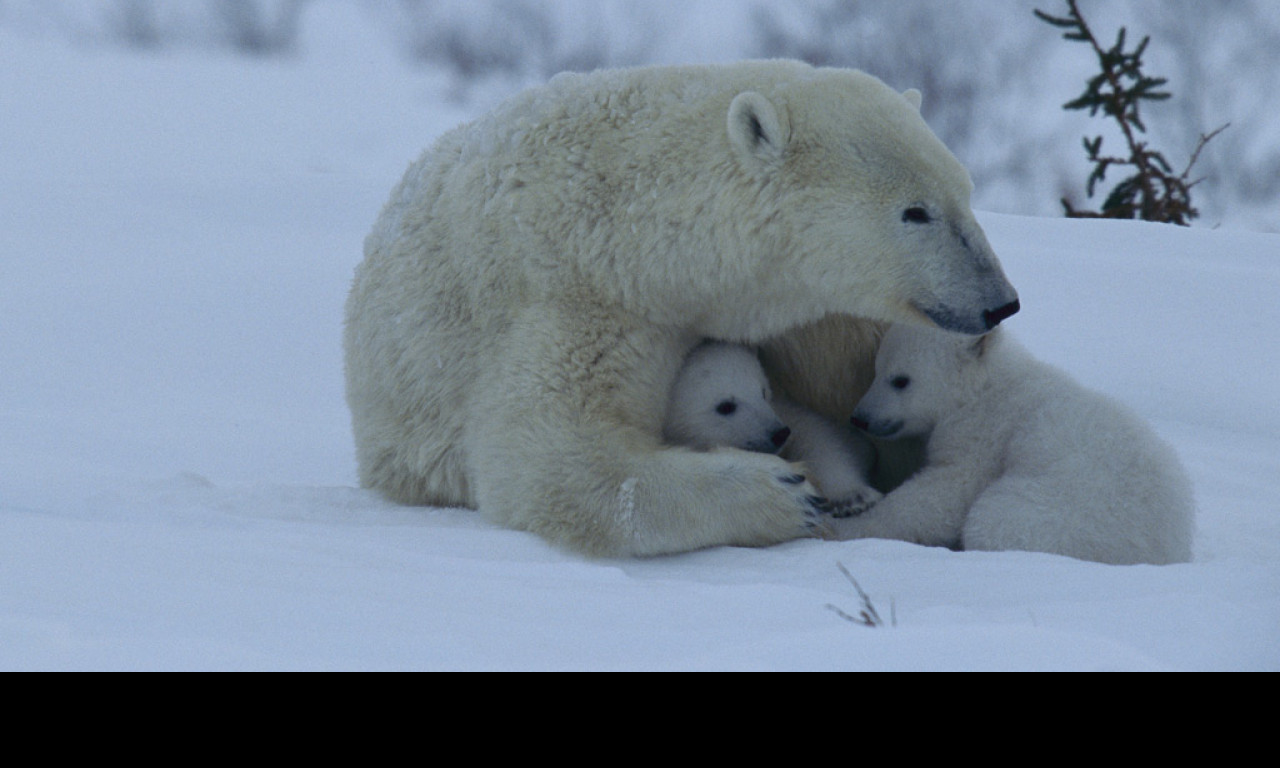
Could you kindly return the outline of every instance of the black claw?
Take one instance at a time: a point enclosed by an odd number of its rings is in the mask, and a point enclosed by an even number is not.
[[[781,482],[786,484],[797,485],[804,483],[806,479],[805,475],[794,474],[780,478]]]
[[[806,498],[810,505],[816,509],[821,513],[826,513],[830,511],[831,503],[829,499],[819,496],[811,495]]]

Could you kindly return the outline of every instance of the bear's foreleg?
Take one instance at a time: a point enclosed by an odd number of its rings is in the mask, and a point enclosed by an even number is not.
[[[980,468],[965,462],[927,465],[900,486],[886,495],[868,510],[857,516],[834,520],[832,526],[838,539],[873,538],[897,539],[929,546],[959,547],[962,532],[969,508],[982,491],[984,474]]]
[[[661,445],[660,430],[669,390],[686,352],[699,340],[695,335],[594,310],[588,302],[578,301],[557,310],[541,305],[516,317],[502,346],[500,372],[492,381],[478,382],[467,438],[468,460],[480,510],[500,523],[538,533],[552,542],[589,554],[605,556],[654,555],[721,545],[766,545],[820,533],[825,520],[817,490],[788,462],[773,456],[727,448],[703,452]]]

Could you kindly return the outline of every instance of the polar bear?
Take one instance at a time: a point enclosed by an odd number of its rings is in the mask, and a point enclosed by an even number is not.
[[[1176,455],[1145,423],[1117,402],[1077,385],[1067,374],[1036,360],[1001,328],[976,339],[908,325],[894,325],[884,337],[876,362],[876,380],[857,407],[853,423],[880,437],[928,434],[926,466],[863,515],[836,523],[839,536],[895,538],[969,550],[1039,550],[1108,564],[1164,564],[1190,561],[1194,522],[1192,486]]]
[[[814,534],[822,513],[811,500],[816,491],[781,457],[738,450],[697,451],[661,441],[667,394],[686,354],[704,338],[765,345],[769,375],[787,395],[825,415],[850,396],[828,392],[869,374],[874,347],[844,342],[875,337],[875,322],[913,321],[971,334],[983,333],[1017,310],[1017,297],[969,207],[969,175],[922,121],[917,92],[899,93],[867,74],[782,60],[688,67],[654,67],[559,75],[546,85],[514,96],[489,114],[445,134],[408,169],[372,228],[346,304],[344,340],[346,384],[361,483],[401,503],[470,506],[500,524],[534,532],[556,544],[593,556],[644,556],[721,545],[760,546]],[[825,383],[820,376],[833,368],[844,372]]]
[[[802,463],[807,477],[822,495],[821,507],[839,518],[860,512],[882,497],[869,481],[875,464],[875,449],[867,439],[844,424],[836,424],[799,405],[773,396],[770,383],[754,349],[743,345],[707,340],[690,352],[672,387],[662,433],[667,442],[705,450],[723,446],[765,453],[778,453],[790,461]]]

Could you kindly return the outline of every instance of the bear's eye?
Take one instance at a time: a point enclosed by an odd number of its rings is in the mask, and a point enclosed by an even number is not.
[[[737,405],[732,399],[718,403],[715,409],[718,414],[726,416],[733,414],[736,411]]]
[[[905,390],[910,384],[910,377],[904,375],[900,375],[891,379],[890,384],[895,390]]]
[[[925,224],[930,222],[931,218],[928,212],[922,207],[917,206],[908,208],[903,212],[902,221],[905,222],[920,224]]]

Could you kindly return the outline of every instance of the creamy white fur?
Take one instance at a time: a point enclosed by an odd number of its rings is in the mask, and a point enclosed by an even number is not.
[[[924,123],[912,101],[866,74],[777,61],[702,67],[650,68],[562,76],[441,137],[406,173],[372,230],[347,305],[345,338],[347,387],[362,483],[404,503],[475,506],[492,519],[589,554],[646,555],[724,544],[764,545],[814,533],[813,490],[779,457],[728,449],[698,452],[662,444],[661,429],[668,391],[686,353],[704,337],[763,344],[766,367],[778,390],[825,415],[858,395],[847,383],[868,377],[877,321],[931,322],[977,334],[1015,297],[969,208],[970,178]],[[928,211],[927,222],[903,218],[913,207]]]
[[[1081,387],[1064,373],[1037,360],[999,328],[979,340],[924,328],[894,325],[885,336],[876,361],[876,380],[854,413],[877,436],[928,434],[927,459],[919,472],[861,516],[837,522],[839,536],[893,538],[972,550],[1020,550],[1041,551],[1112,564],[1187,562],[1190,558],[1195,524],[1192,486],[1174,451],[1143,422],[1117,402]]]

